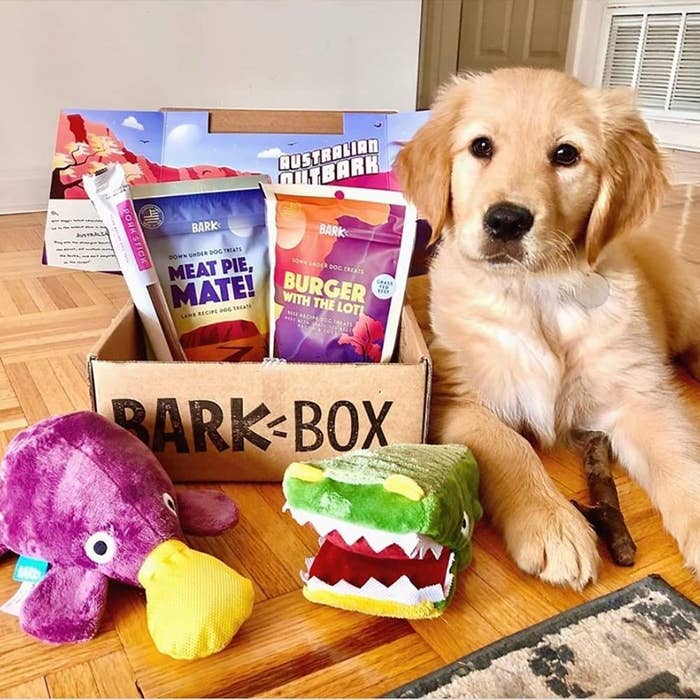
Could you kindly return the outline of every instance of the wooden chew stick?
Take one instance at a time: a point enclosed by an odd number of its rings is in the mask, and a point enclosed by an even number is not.
[[[583,462],[593,506],[585,506],[575,501],[571,501],[593,526],[598,535],[606,545],[615,563],[622,566],[632,566],[635,560],[636,546],[626,525],[621,511],[617,491],[610,468],[611,452],[610,444],[606,434],[598,431],[575,431],[574,436],[575,443],[583,450]]]

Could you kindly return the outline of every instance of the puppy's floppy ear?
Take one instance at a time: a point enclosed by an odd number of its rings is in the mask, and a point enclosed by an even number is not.
[[[452,132],[458,113],[459,100],[457,98],[466,79],[460,78],[441,88],[428,120],[404,146],[394,162],[394,168],[398,179],[407,198],[416,205],[419,215],[430,223],[432,230],[430,244],[434,243],[440,236],[443,229],[451,224],[452,219],[450,186],[452,161],[451,150]]]
[[[593,98],[596,102],[601,121],[602,147],[604,158],[598,194],[591,213],[586,234],[586,256],[590,265],[594,262],[603,248],[612,238],[645,222],[656,209],[668,184],[664,170],[662,157],[657,148],[654,139],[634,104],[632,93],[625,90],[596,90]]]

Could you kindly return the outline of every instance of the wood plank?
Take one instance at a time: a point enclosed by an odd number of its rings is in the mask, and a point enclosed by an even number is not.
[[[14,391],[4,366],[0,360],[0,431],[10,430],[24,427],[28,424],[23,412],[19,401]]]
[[[94,306],[85,308],[59,310],[47,313],[33,313],[3,320],[3,332],[0,336],[0,358],[6,364],[78,352],[86,353],[96,341],[115,315],[115,309],[111,306]]]
[[[79,306],[68,293],[65,287],[62,283],[62,277],[69,278],[69,274],[60,276],[49,276],[37,279],[37,285],[50,300],[55,308],[62,309],[75,308]],[[46,303],[41,305],[42,310],[49,308]]]
[[[7,279],[4,285],[12,301],[20,314],[33,314],[39,311],[39,307],[32,297],[31,293],[25,284],[24,279]],[[0,265],[2,261],[0,258]]]
[[[470,585],[471,599],[482,615],[501,636],[507,636],[556,614],[556,612],[552,607],[545,604],[534,609],[529,608],[532,597],[522,601],[515,592],[506,598],[502,598],[497,590],[477,575],[468,575],[466,579]]]
[[[335,664],[260,694],[263,697],[281,697],[285,698],[298,697],[376,697],[441,667],[444,663],[418,635],[412,634]]]
[[[692,577],[692,573],[683,565],[683,560],[672,537],[660,529],[636,542],[638,547],[635,565],[629,568],[616,566],[607,555],[603,557],[602,563],[597,582],[588,586],[582,593],[588,601],[599,596],[619,589],[650,574],[657,573],[661,575],[672,585],[683,583]],[[700,603],[700,597],[695,601]]]
[[[0,267],[3,271],[2,275],[4,280],[16,282],[22,282],[43,277],[53,277],[70,274],[76,271],[63,268],[41,265],[41,251],[34,248],[17,251],[0,252]]]
[[[89,277],[95,285],[116,309],[120,309],[130,298],[125,282],[120,274],[100,273],[89,273]]]
[[[20,315],[20,312],[13,298],[7,285],[4,281],[0,281],[0,317],[9,318],[15,317]]]
[[[3,682],[7,682],[11,686],[23,683],[28,679],[36,677],[38,673],[43,675],[65,670],[88,661],[93,658],[121,650],[119,639],[114,630],[107,630],[99,633],[93,640],[86,643],[58,646],[50,646],[31,639],[29,644],[22,642],[0,655],[0,665],[3,669]],[[88,693],[86,697],[91,697],[95,693]]]
[[[586,600],[581,593],[557,586],[553,586],[523,572],[508,555],[501,537],[485,523],[478,526],[475,532],[474,543],[475,568],[483,579],[500,594],[506,596],[517,590],[521,596],[532,596],[539,600],[546,601],[546,606],[561,611]],[[528,598],[522,597],[524,606]]]
[[[107,698],[141,698],[135,678],[135,675],[123,651],[119,651],[108,655],[91,660],[89,663],[100,697]]]
[[[0,267],[3,279],[9,282],[18,282],[29,279],[35,279],[39,277],[56,277],[62,275],[68,275],[75,271],[41,264],[41,251],[33,247],[27,250],[13,251],[0,254]]]
[[[68,356],[76,369],[79,375],[85,383],[86,387],[88,384],[87,353],[80,352],[78,353],[72,353]]]
[[[44,229],[45,213],[40,213],[9,215],[3,215],[2,219],[3,227],[3,234],[0,243],[0,253],[24,251],[31,251],[36,265],[40,263]]]
[[[494,591],[483,586],[475,571],[470,568],[458,575],[454,597],[446,610],[441,617],[434,620],[411,621],[412,627],[447,664],[464,655],[489,644],[500,638],[503,634],[485,612],[485,607],[492,608],[492,603],[484,594],[495,596]],[[482,558],[482,551],[477,549],[475,559]]]
[[[51,698],[74,698],[99,697],[98,687],[89,664],[87,663],[81,663],[46,675],[46,681]]]
[[[691,578],[683,582],[678,583],[675,587],[679,592],[697,604],[700,604],[700,583],[696,578]]]
[[[299,590],[302,586],[299,573],[304,567],[305,558],[316,554],[317,548],[311,549],[295,536],[295,529],[289,527],[293,522],[289,516],[274,508],[263,498],[259,489],[253,485],[224,485],[222,490],[238,503],[241,514],[240,522],[237,527],[243,534],[239,540],[239,554],[244,565],[261,587],[268,598]],[[284,547],[278,546],[281,541],[286,542]],[[270,488],[282,489],[279,485]]]
[[[21,431],[21,428],[12,429],[0,431],[0,454],[4,454],[5,449],[15,435]]]
[[[50,360],[49,361],[50,368],[69,400],[73,410],[84,410],[90,408],[90,399],[84,359],[80,368],[74,361],[72,356],[68,355],[62,355]]]
[[[77,272],[73,274],[61,276],[58,280],[74,303],[76,307],[97,306],[104,306],[111,305],[112,301],[96,284],[91,274]],[[122,280],[122,285],[126,295],[126,289]]]
[[[72,412],[75,407],[56,375],[48,358],[25,363],[15,363],[6,365],[7,373],[14,391],[27,418],[31,423],[51,415]]]
[[[23,413],[30,424],[50,415],[48,407],[39,388],[35,382],[26,364],[22,363],[6,364],[6,369],[12,388],[19,400]]]
[[[143,696],[189,697],[228,696],[238,697],[258,694],[414,633],[407,621],[379,618],[343,611],[307,602],[298,591],[256,604],[252,615],[227,649],[212,657],[187,663],[185,672],[183,663],[158,654],[149,638],[143,611],[134,609],[134,597],[123,588],[113,604],[114,622],[126,651],[129,662],[136,673]]]
[[[318,551],[319,545],[319,538],[317,534],[310,525],[304,526],[299,526],[287,512],[284,516],[288,530],[294,537],[303,542],[308,551],[314,554]],[[285,498],[280,486],[271,484],[256,484],[256,489],[275,512],[281,513],[285,502]]]
[[[44,677],[40,677],[11,687],[0,688],[0,698],[46,698],[50,697]]]

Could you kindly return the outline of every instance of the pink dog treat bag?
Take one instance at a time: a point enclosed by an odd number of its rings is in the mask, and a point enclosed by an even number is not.
[[[272,274],[274,291],[271,297],[271,356],[296,362],[388,362],[393,354],[415,235],[416,211],[399,192],[330,186],[262,185],[266,198]]]

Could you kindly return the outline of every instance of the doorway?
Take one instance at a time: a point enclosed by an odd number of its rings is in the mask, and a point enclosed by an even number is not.
[[[565,69],[569,31],[574,0],[424,0],[421,30],[421,50],[418,103],[418,109],[428,108],[438,86],[456,72],[487,71],[504,66],[521,65],[548,68]]]

